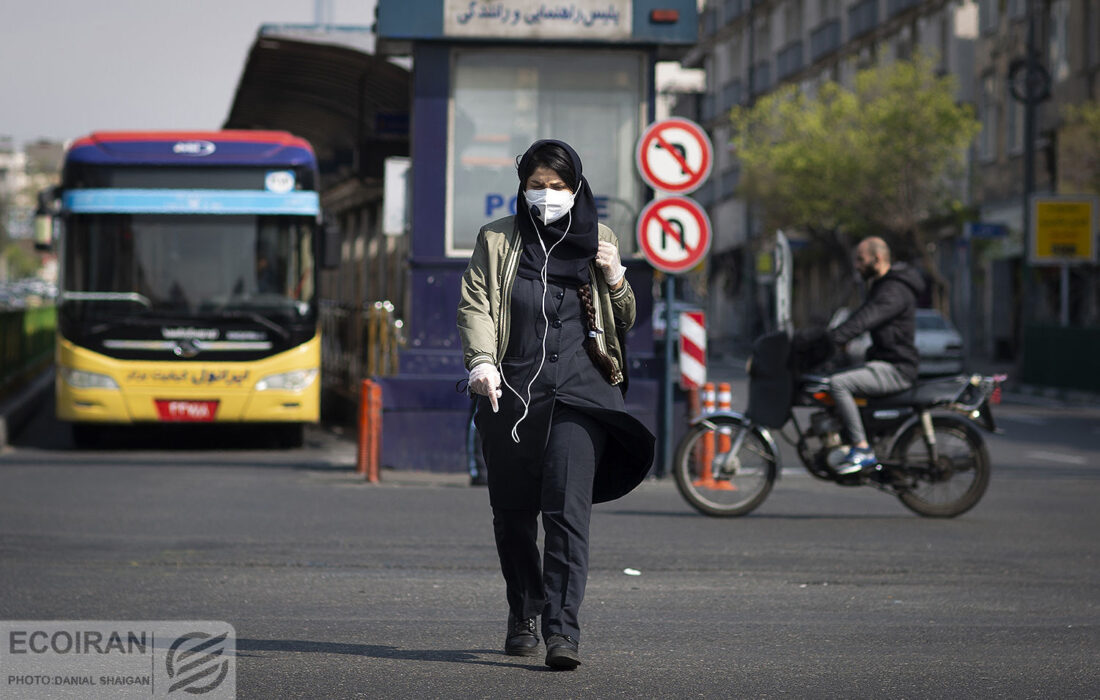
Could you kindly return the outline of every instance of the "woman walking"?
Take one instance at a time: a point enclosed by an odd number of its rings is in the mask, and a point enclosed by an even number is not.
[[[634,321],[636,303],[619,256],[615,235],[598,221],[592,190],[583,176],[580,158],[569,145],[553,139],[535,142],[519,160],[518,214],[482,226],[463,280],[457,320],[471,392],[477,395],[476,426],[482,438],[495,536],[509,609],[505,653],[526,656],[538,653],[537,616],[546,645],[546,665],[569,670],[580,664],[578,614],[587,579],[591,504],[621,498],[643,480],[652,463],[654,436],[625,410],[622,388],[625,378],[623,337]],[[538,521],[541,513],[545,552],[538,549]]]

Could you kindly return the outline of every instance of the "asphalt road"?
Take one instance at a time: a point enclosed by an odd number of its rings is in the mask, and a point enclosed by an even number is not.
[[[71,450],[55,424],[40,416],[0,459],[0,619],[225,620],[237,629],[239,698],[715,697],[756,698],[1094,698],[1100,696],[1100,410],[1015,404],[997,411],[1007,434],[989,437],[995,477],[983,502],[954,521],[921,519],[881,492],[836,487],[788,469],[762,508],[746,518],[722,521],[697,515],[681,500],[670,480],[650,481],[620,501],[596,506],[592,526],[592,569],[583,612],[582,666],[574,672],[550,672],[540,662],[502,655],[505,611],[485,489],[468,487],[464,476],[385,471],[381,485],[366,485],[353,471],[354,445],[334,434],[314,431],[303,450],[274,451],[261,435],[232,433],[130,435],[91,452]]]

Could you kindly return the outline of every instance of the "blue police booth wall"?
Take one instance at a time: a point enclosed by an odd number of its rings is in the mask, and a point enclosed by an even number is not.
[[[638,300],[638,320],[628,339],[630,385],[626,406],[655,432],[662,369],[652,336],[653,279],[650,267],[634,257],[634,216],[649,197],[633,169],[633,145],[653,113],[653,67],[663,43],[687,45],[696,38],[694,4],[610,2],[553,7],[525,0],[509,3],[454,3],[449,0],[382,0],[379,5],[379,33],[383,51],[408,53],[413,59],[411,230],[406,323],[407,345],[400,355],[400,374],[381,378],[384,401],[383,465],[402,469],[465,470],[469,399],[455,387],[466,375],[455,323],[461,277],[478,226],[515,210],[515,157],[537,138],[558,137],[577,146],[601,208],[601,216],[619,235],[630,280]],[[468,31],[454,18],[481,11],[501,17],[507,8],[518,25],[550,16],[564,21],[571,6],[574,20],[584,12],[601,13],[604,33],[588,28],[593,38],[563,42],[560,33],[582,36],[571,28],[550,29],[550,39],[527,35],[511,41],[512,29],[471,30],[476,36],[447,36],[445,31]],[[651,24],[650,10],[680,6],[683,27]],[[673,39],[654,39],[654,27]]]

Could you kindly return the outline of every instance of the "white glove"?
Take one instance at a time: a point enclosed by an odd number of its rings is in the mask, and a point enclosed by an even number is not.
[[[626,270],[621,261],[618,249],[614,244],[606,241],[600,241],[598,245],[598,251],[595,259],[596,263],[603,271],[606,281],[610,286],[615,287],[624,277]]]
[[[477,365],[469,371],[468,383],[471,391],[488,397],[494,413],[499,411],[497,399],[503,394],[500,389],[501,379],[497,369],[491,362],[485,362]]]

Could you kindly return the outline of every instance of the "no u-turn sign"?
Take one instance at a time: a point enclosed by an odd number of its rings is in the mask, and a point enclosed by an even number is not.
[[[673,274],[685,272],[699,263],[708,252],[711,236],[710,221],[702,207],[690,198],[672,196],[650,202],[640,213],[637,228],[637,239],[639,247],[649,262],[658,269]]]
[[[694,191],[706,180],[712,170],[713,150],[707,133],[697,124],[683,118],[671,118],[656,122],[647,127],[638,143],[636,151],[636,165],[644,181],[653,189],[678,194],[686,194]]]

